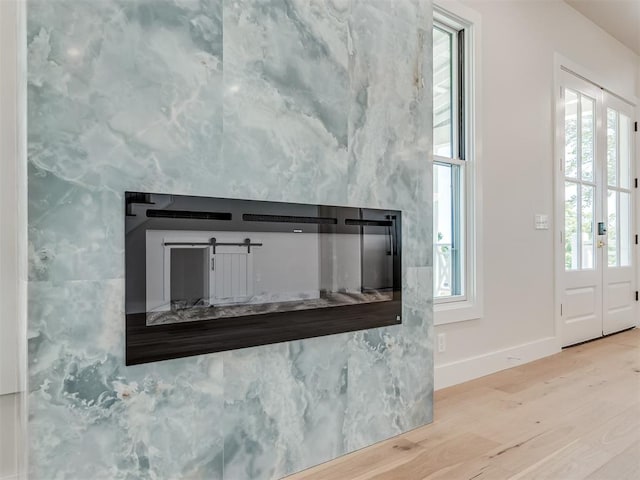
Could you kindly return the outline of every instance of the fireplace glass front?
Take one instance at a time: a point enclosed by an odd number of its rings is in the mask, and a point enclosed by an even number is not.
[[[201,353],[401,323],[401,215],[399,211],[195,197],[127,192],[126,197],[127,361],[133,363],[173,357],[181,342],[186,354]],[[168,339],[173,341],[162,353],[160,342]],[[147,355],[135,345],[147,347]],[[189,343],[187,334],[196,336]]]

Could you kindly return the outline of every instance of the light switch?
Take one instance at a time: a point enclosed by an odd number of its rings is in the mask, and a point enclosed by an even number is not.
[[[548,215],[544,214],[535,214],[535,229],[538,230],[548,230],[549,228],[549,220]]]

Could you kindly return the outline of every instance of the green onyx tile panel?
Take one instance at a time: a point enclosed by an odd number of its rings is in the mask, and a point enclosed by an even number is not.
[[[427,0],[100,0],[28,1],[28,39],[29,265],[30,478],[164,479],[277,478],[431,421],[433,388],[431,262],[431,2]],[[403,325],[130,367],[124,367],[124,284],[123,194],[125,190],[399,209],[403,211]]]
[[[227,478],[279,478],[287,474],[327,461],[346,452],[343,433],[343,427],[346,414],[348,380],[347,367],[349,333],[255,348],[226,352],[224,356],[224,380],[225,402],[224,410],[225,450],[224,468]]]
[[[321,2],[270,0],[230,0],[224,2],[224,174],[236,192],[254,198],[299,202],[344,204],[346,200],[348,124],[347,104],[349,96],[347,37],[348,2]]]
[[[133,367],[124,367],[123,280],[75,281],[56,284],[48,282],[31,282],[29,289],[29,450],[30,478],[47,480],[51,478],[79,479],[146,478],[222,478],[223,433],[221,420],[223,411],[222,360],[220,356],[205,356]]]
[[[158,192],[211,194],[217,190],[224,197],[226,181],[220,177],[222,138],[222,6],[220,2],[31,0],[28,7],[28,120],[29,210],[32,279],[57,281],[121,278],[123,244],[121,213],[123,192],[128,189]]]
[[[405,307],[403,311],[403,325],[353,333],[349,343],[347,413],[344,426],[346,449],[352,451],[429,423],[433,420],[433,392],[432,381],[433,363],[432,354],[433,334],[432,327],[424,323],[424,318],[429,316],[425,310]]]

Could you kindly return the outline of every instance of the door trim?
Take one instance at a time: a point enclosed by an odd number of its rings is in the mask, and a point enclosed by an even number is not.
[[[615,97],[619,100],[627,104],[632,107],[636,106],[635,102],[630,101],[596,82],[567,67],[564,65],[560,65],[561,70],[574,76],[594,86]]]

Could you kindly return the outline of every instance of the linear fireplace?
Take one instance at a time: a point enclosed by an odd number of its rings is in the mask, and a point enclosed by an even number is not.
[[[143,193],[125,192],[127,365],[396,324],[401,323],[401,215],[400,211]]]

